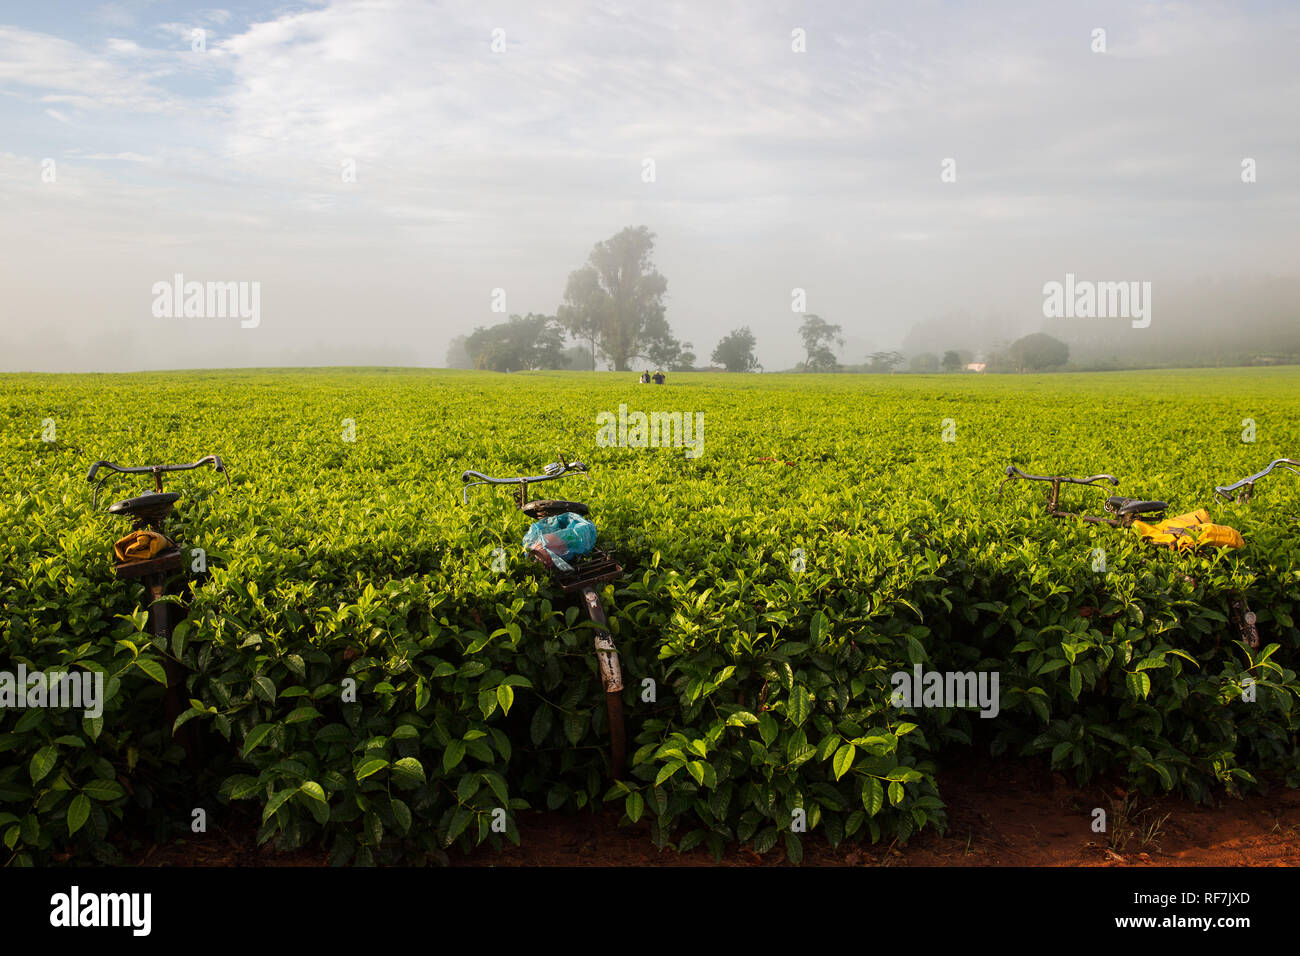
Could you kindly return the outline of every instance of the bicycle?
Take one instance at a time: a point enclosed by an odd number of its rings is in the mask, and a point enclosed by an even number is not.
[[[1109,524],[1114,527],[1130,527],[1139,516],[1161,514],[1169,508],[1165,501],[1140,499],[1121,496],[1108,496],[1103,506],[1113,517],[1092,516],[1079,513],[1062,511],[1059,507],[1059,494],[1062,483],[1092,486],[1107,480],[1113,486],[1119,486],[1119,479],[1109,474],[1100,474],[1085,478],[1073,478],[1062,476],[1041,476],[1027,474],[1013,465],[1008,465],[1005,472],[1006,476],[999,486],[997,495],[1001,496],[1003,488],[1009,481],[1022,480],[1049,482],[1053,486],[1048,493],[1047,510],[1053,517],[1076,517],[1088,522]]]
[[[1141,516],[1158,516],[1167,511],[1169,505],[1165,501],[1138,499],[1121,496],[1108,496],[1103,506],[1112,517],[1094,516],[1060,510],[1059,495],[1062,483],[1094,486],[1104,481],[1118,487],[1119,479],[1109,474],[1100,474],[1084,478],[1029,475],[1013,465],[1008,465],[998,491],[1000,497],[1006,483],[1016,480],[1042,481],[1051,483],[1052,487],[1048,493],[1047,510],[1050,515],[1060,518],[1075,517],[1088,522],[1108,524],[1113,527],[1129,528]],[[1253,649],[1259,649],[1259,638],[1255,613],[1250,609],[1245,595],[1234,591],[1228,594],[1228,604],[1233,625],[1246,643]],[[1272,466],[1261,473],[1227,488],[1215,491],[1235,489],[1250,484],[1271,470]]]
[[[594,643],[600,678],[605,694],[610,735],[611,775],[616,780],[625,777],[626,743],[622,694],[624,687],[618,654],[608,629],[608,622],[597,590],[598,586],[621,577],[624,568],[605,550],[594,548],[585,555],[572,559],[571,570],[560,570],[542,559],[535,551],[529,553],[545,567],[557,585],[566,593],[580,592],[588,615],[595,627]],[[518,485],[518,507],[523,514],[534,521],[567,513],[587,516],[590,508],[583,502],[557,499],[529,500],[529,485],[577,474],[586,475],[589,469],[581,461],[572,463],[562,460],[545,465],[541,475],[496,478],[474,470],[463,471],[462,503],[468,505],[470,488],[480,485]]]
[[[102,469],[123,474],[150,474],[154,480],[154,491],[118,501],[107,507],[107,513],[128,518],[132,521],[132,532],[146,531],[160,536],[168,544],[143,559],[118,556],[113,569],[118,579],[141,579],[149,599],[148,614],[150,631],[159,642],[169,649],[175,624],[165,602],[169,576],[181,570],[183,564],[181,552],[164,533],[164,526],[181,494],[163,491],[162,477],[165,473],[193,470],[211,464],[216,472],[223,474],[229,488],[229,475],[222,458],[210,454],[192,463],[177,465],[122,466],[107,460],[98,461],[91,465],[86,481],[94,483],[92,506],[97,508],[100,489],[109,476],[105,475],[95,482],[96,475]],[[181,666],[171,656],[165,656],[164,662],[167,684],[164,699],[164,711],[171,729],[184,709],[179,691],[183,681]],[[187,725],[173,734],[190,759],[196,759],[196,751]]]

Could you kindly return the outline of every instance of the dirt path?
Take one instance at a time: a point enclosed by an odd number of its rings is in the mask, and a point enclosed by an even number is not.
[[[1184,800],[1157,800],[1149,804],[1130,799],[1113,787],[1076,787],[1036,763],[983,759],[948,767],[940,781],[950,811],[947,835],[921,834],[904,847],[844,845],[835,850],[819,837],[805,839],[805,866],[1300,866],[1300,791],[1281,789],[1240,800],[1224,799],[1218,807],[1198,806]],[[647,824],[618,827],[619,813],[613,809],[600,814],[521,813],[517,822],[525,840],[520,847],[509,845],[499,852],[483,847],[467,857],[451,856],[455,866],[715,866],[707,849],[697,849],[683,855],[654,849]],[[131,861],[146,866],[324,866],[325,854],[309,850],[279,855],[255,846],[252,828],[211,833],[183,842],[150,846]],[[775,866],[788,864],[780,846],[762,858],[746,848],[729,848],[722,861],[723,866]],[[1091,832],[1092,812],[1098,806],[1108,811],[1108,833]]]
[[[835,850],[819,838],[805,840],[804,866],[1267,866],[1300,865],[1300,791],[1275,789],[1270,795],[1223,801],[1219,807],[1199,807],[1185,800],[1164,800],[1142,805],[1113,789],[1075,787],[1036,764],[986,761],[949,769],[939,781],[949,808],[949,831],[941,837],[930,832],[916,837],[905,847],[843,845]],[[458,866],[714,865],[712,856],[702,848],[683,855],[654,849],[645,825],[617,828],[617,813],[569,817],[553,814],[521,815],[520,829],[527,834],[526,844],[498,852],[482,848]],[[780,846],[761,858],[748,849],[729,849],[722,862],[723,866],[767,866],[787,864]],[[1108,811],[1108,833],[1093,833],[1091,826],[1095,806]]]

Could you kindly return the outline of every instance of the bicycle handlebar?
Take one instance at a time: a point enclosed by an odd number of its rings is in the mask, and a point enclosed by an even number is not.
[[[1287,470],[1300,474],[1300,470],[1293,466],[1300,466],[1300,461],[1285,458],[1275,460],[1258,473],[1249,476],[1229,485],[1215,487],[1215,493],[1228,499],[1231,493],[1244,488],[1248,494],[1257,480],[1267,475],[1276,467],[1280,465]]]
[[[1005,472],[1006,477],[999,486],[998,493],[1001,494],[1003,486],[1010,480],[1018,479],[1045,481],[1055,483],[1067,483],[1085,485],[1091,485],[1101,481],[1109,481],[1112,485],[1119,486],[1119,479],[1109,474],[1100,474],[1085,478],[1074,478],[1059,476],[1041,476],[1028,474],[1012,465],[1008,465]]]
[[[586,474],[589,470],[584,463],[577,461],[572,463],[562,460],[545,465],[542,475],[505,478],[496,478],[475,470],[467,470],[462,473],[462,480],[465,484],[462,493],[463,504],[468,504],[468,488],[478,485],[526,485],[536,482],[551,480],[575,473]]]
[[[171,465],[122,466],[107,460],[98,461],[92,464],[87,475],[87,482],[94,482],[97,472],[102,468],[125,474],[150,474],[154,476],[156,490],[161,491],[161,474],[168,472],[192,470],[209,464],[213,465],[215,471],[225,475],[228,487],[230,483],[228,471],[221,458],[215,455],[208,455],[192,463]],[[97,497],[99,488],[108,476],[102,476],[94,487],[93,506],[97,504]]]
[[[219,456],[209,455],[195,462],[177,465],[120,466],[113,462],[103,460],[95,462],[91,467],[87,476],[87,481],[93,481],[98,470],[102,467],[121,473],[145,473],[152,474],[176,471],[191,470],[207,464],[213,464],[216,471],[222,473],[227,473],[224,464]]]

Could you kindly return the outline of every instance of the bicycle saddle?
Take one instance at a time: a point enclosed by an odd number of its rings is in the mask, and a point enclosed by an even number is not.
[[[547,499],[541,499],[528,502],[520,508],[524,514],[534,520],[555,516],[563,513],[570,512],[583,516],[588,514],[589,508],[586,504],[574,501]]]
[[[170,513],[175,502],[182,496],[178,493],[159,493],[153,492],[116,502],[108,507],[107,513],[131,517],[138,523],[150,523],[159,522]]]
[[[1107,511],[1121,517],[1143,514],[1163,512],[1168,508],[1167,502],[1155,500],[1143,500],[1120,496],[1111,496],[1106,499],[1105,507]]]

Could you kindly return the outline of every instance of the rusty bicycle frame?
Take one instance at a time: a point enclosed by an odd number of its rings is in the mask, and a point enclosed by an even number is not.
[[[601,683],[605,693],[610,737],[611,775],[617,781],[625,776],[626,744],[622,694],[624,687],[618,653],[608,629],[608,623],[597,588],[621,576],[623,568],[608,552],[595,548],[590,553],[574,560],[570,572],[547,566],[552,578],[565,593],[580,593],[587,613],[595,627],[594,644]],[[529,500],[529,485],[575,474],[587,475],[588,469],[582,462],[568,462],[562,458],[545,466],[541,475],[495,478],[478,471],[470,470],[463,472],[462,502],[467,505],[469,489],[479,485],[517,485],[517,506],[526,516],[534,520],[571,512],[584,516],[590,511],[585,503],[554,499]]]
[[[104,474],[96,483],[96,475],[101,469],[122,474],[150,474],[154,481],[154,491],[116,502],[108,507],[107,513],[132,519],[132,530],[148,530],[161,534],[167,518],[181,495],[163,491],[163,474],[191,470],[211,464],[215,471],[224,475],[229,487],[229,476],[221,457],[210,455],[191,463],[175,465],[122,466],[104,459],[91,465],[86,481],[94,483],[92,506],[97,507],[99,489],[110,475]],[[113,570],[118,579],[140,579],[149,599],[148,610],[150,630],[170,650],[175,621],[164,600],[169,576],[181,570],[183,563],[180,550],[173,545],[150,558],[138,561],[115,561]],[[181,691],[184,680],[181,665],[170,657],[164,657],[164,667],[167,678],[164,707],[169,733],[184,709]],[[187,725],[172,733],[191,760],[196,758],[195,742]]]

